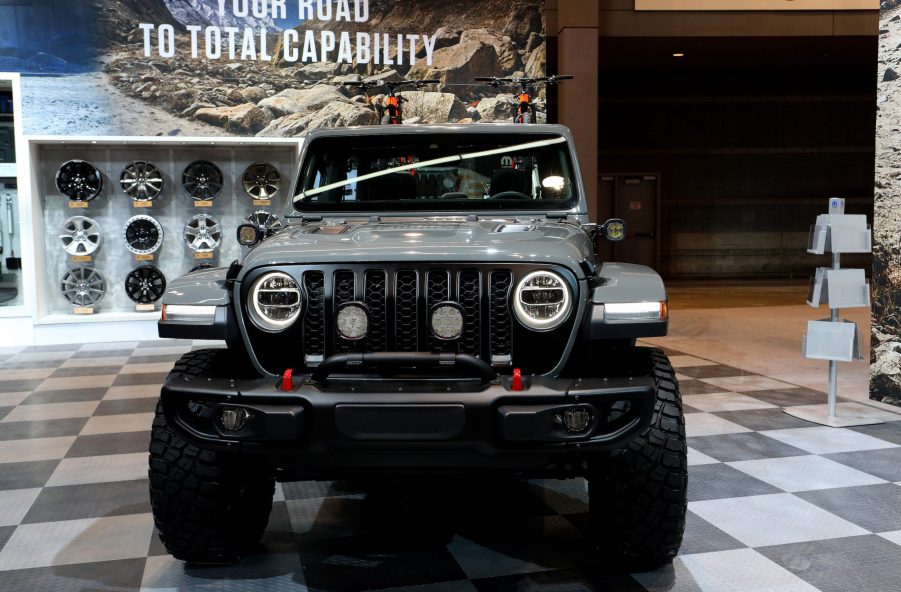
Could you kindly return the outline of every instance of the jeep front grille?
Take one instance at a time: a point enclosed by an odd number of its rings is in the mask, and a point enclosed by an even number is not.
[[[342,269],[332,272],[310,270],[303,272],[303,283],[307,299],[302,326],[304,350],[306,365],[314,365],[332,353],[394,351],[410,352],[421,351],[463,353],[479,357],[496,364],[509,365],[511,357],[511,319],[508,304],[513,275],[510,270],[488,270],[465,268],[386,269],[363,268],[359,269]],[[358,343],[345,341],[325,328],[333,322],[335,308],[350,301],[364,302],[369,314],[369,330],[366,338]],[[458,303],[464,314],[463,335],[456,341],[442,341],[433,336],[428,325],[429,311],[437,304],[448,301]]]

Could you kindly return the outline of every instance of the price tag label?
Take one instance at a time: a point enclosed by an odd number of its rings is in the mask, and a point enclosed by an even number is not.
[[[83,262],[90,263],[92,260],[91,256],[87,255],[82,255],[80,256],[72,256],[71,258],[72,262],[77,262],[81,263]]]
[[[211,252],[196,252],[195,255],[195,259],[213,259],[215,255]]]
[[[80,315],[89,315],[94,314],[94,309],[91,307],[74,307],[73,310],[73,314]]]
[[[254,199],[256,200],[253,200],[253,205],[256,206],[261,206],[266,207],[271,206],[272,200],[264,199],[258,200]]]
[[[132,204],[134,208],[150,208],[153,206],[153,202],[148,200],[144,200],[146,201],[133,201],[133,204]]]
[[[208,208],[213,206],[213,201],[209,200],[201,200],[199,201],[195,201],[194,203],[195,207],[202,208]]]
[[[68,201],[68,207],[74,209],[84,209],[88,208],[88,201]]]
[[[135,260],[140,261],[153,261],[154,257],[152,254],[136,254],[135,256]]]
[[[155,312],[156,308],[155,304],[136,304],[136,312]]]

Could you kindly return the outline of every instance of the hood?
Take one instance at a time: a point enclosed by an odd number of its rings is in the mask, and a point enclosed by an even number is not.
[[[400,261],[478,263],[546,263],[566,266],[579,277],[583,276],[580,263],[595,256],[588,235],[576,224],[535,220],[472,220],[401,220],[359,223],[329,222],[291,226],[252,249],[244,258],[243,267],[247,270],[262,266],[290,264],[335,264],[345,262],[396,262]]]

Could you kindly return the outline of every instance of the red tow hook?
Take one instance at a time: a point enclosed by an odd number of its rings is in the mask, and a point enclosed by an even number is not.
[[[281,385],[281,391],[291,392],[294,388],[293,377],[293,369],[286,369],[283,375]]]
[[[515,368],[512,375],[511,390],[516,391],[520,391],[524,390],[522,376],[520,368]]]

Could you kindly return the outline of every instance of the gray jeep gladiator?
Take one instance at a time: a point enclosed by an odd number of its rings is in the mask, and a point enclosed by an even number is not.
[[[673,368],[661,350],[636,346],[636,339],[667,334],[667,295],[660,277],[647,267],[598,261],[596,240],[622,240],[626,229],[621,219],[592,225],[571,132],[561,125],[484,125],[394,126],[316,130],[304,140],[296,179],[286,205],[288,223],[276,232],[250,224],[239,226],[236,239],[247,249],[230,267],[193,272],[171,283],[163,298],[160,337],[223,340],[228,348],[192,351],[178,361],[162,388],[150,445],[150,492],[155,525],[169,553],[188,562],[233,562],[262,536],[269,519],[275,481],[357,479],[369,476],[503,474],[515,478],[587,478],[592,542],[616,564],[654,567],[672,560],[681,544],[686,514],[687,458],[681,399]]]

